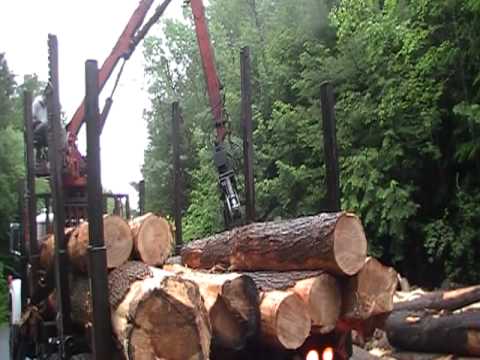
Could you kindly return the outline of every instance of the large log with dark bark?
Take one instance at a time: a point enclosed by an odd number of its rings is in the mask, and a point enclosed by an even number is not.
[[[182,251],[182,262],[190,267],[208,269],[217,265],[234,270],[273,270],[277,271],[300,270],[327,270],[335,274],[352,275],[358,272],[363,266],[366,258],[367,242],[362,225],[357,216],[349,213],[341,212],[337,213],[323,213],[319,215],[275,222],[256,223],[241,227],[204,239],[195,241],[187,245]]]
[[[309,271],[298,271],[278,272],[264,271],[242,273],[252,278],[259,290],[264,292],[274,290],[289,290],[298,294],[306,306],[312,321],[312,325],[316,331],[323,333],[333,330],[338,320],[341,309],[342,300],[340,287],[337,280],[331,275],[321,270],[313,270]]]
[[[448,310],[452,311],[480,301],[480,285],[473,286],[449,291],[437,291],[421,294],[412,299],[395,303],[394,307],[394,311],[403,310],[421,310],[425,309],[440,310]]]
[[[172,252],[174,247],[174,241],[170,225],[165,219],[152,213],[149,213],[131,220],[130,225],[133,236],[136,257],[146,264],[153,266],[161,266]]]
[[[259,303],[259,294],[254,282],[249,276],[236,273],[214,274],[196,271],[177,265],[166,265],[163,269],[173,272],[182,278],[193,281],[199,288],[212,325],[213,339],[214,344],[225,348],[238,350],[243,348],[246,344],[248,340],[256,336],[258,331],[260,322]]]
[[[288,291],[281,291],[275,290],[261,294],[260,310],[261,318],[261,339],[271,345],[286,349],[295,349],[301,346],[307,338],[311,329],[311,320],[306,306],[298,294]]]
[[[436,353],[442,353],[471,356],[480,356],[480,312],[476,311],[471,311],[458,314],[442,313],[427,311],[418,311],[400,310],[392,312],[386,322],[386,329],[389,342],[395,347],[405,350]]]
[[[93,314],[92,301],[89,280],[87,276],[70,276],[69,279],[70,297],[71,311],[71,319],[74,324],[85,328],[90,326],[93,320]],[[55,315],[58,311],[56,294],[55,290],[48,296],[47,300],[48,308],[43,310],[47,311],[42,314],[46,320],[54,320]]]
[[[140,359],[169,359],[173,360],[192,359],[209,359],[211,336],[211,325],[197,285],[189,280],[183,279],[170,272],[150,267],[140,262],[129,262],[111,272],[109,276],[110,298],[112,313],[112,323],[114,332],[126,358],[131,360]]]

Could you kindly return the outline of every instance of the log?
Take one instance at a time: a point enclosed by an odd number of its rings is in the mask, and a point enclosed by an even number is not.
[[[303,302],[299,295],[292,292],[275,290],[262,294],[260,303],[261,325],[261,336],[263,340],[271,345],[280,347],[284,349],[297,349],[306,341],[311,329],[311,320],[306,306]]]
[[[174,239],[172,234],[171,227],[167,221],[163,218],[150,213],[148,213],[132,220],[130,223],[131,230],[133,235],[136,257],[145,263],[151,266],[161,266],[170,255],[174,249]]]
[[[447,291],[436,291],[422,294],[412,300],[408,300],[395,303],[394,308],[395,311],[402,310],[421,310],[425,309],[442,310],[448,310],[452,311],[480,301],[480,285],[465,288]]]
[[[397,274],[394,269],[385,266],[373,258],[367,258],[363,267],[358,274],[347,279],[343,289],[342,302],[342,320],[352,323],[361,323],[370,318],[390,313],[393,309],[393,299],[397,285]]]
[[[340,314],[342,301],[340,288],[336,279],[332,276],[322,271],[300,271],[278,272],[246,272],[242,273],[251,277],[260,291],[283,290],[289,290],[298,294],[306,306],[312,321],[312,325],[317,332],[324,333],[328,332],[334,329]]]
[[[41,268],[47,271],[53,269],[55,247],[54,249],[54,234],[48,234],[43,236],[40,242],[40,246],[39,253],[40,255],[39,260],[39,264]],[[65,229],[65,240],[67,243],[74,229],[70,227]]]
[[[192,268],[198,268],[209,269],[218,265],[234,270],[245,270],[249,271],[264,270],[284,271],[293,270],[327,270],[333,273],[343,275],[352,275],[356,273],[363,267],[366,257],[367,243],[363,228],[357,216],[349,213],[341,212],[337,213],[323,213],[318,215],[276,222],[256,223],[237,228],[205,239],[194,241],[183,248],[181,253],[183,263]]]
[[[165,270],[174,272],[179,276],[184,279],[190,280],[197,284],[204,301],[212,325],[213,339],[214,345],[230,349],[238,350],[244,348],[248,340],[256,336],[260,324],[259,301],[259,295],[255,284],[251,278],[245,275],[235,273],[223,274],[214,274],[197,271],[193,271],[184,267],[176,265],[163,266]]]
[[[103,220],[104,234],[104,240],[107,251],[107,266],[110,270],[124,264],[129,258],[133,247],[133,239],[127,222],[119,216],[115,215],[105,215]],[[67,245],[67,249],[71,263],[78,270],[83,273],[87,272],[88,258],[89,232],[88,223],[84,222],[74,229]]]
[[[388,340],[393,346],[404,350],[435,353],[442,353],[471,356],[480,356],[480,312],[473,311],[457,314],[441,313],[430,311],[419,311],[399,310],[391,313],[386,322],[386,329]]]
[[[89,280],[87,277],[81,276],[69,276],[71,314],[71,319],[73,323],[79,327],[85,328],[91,326],[93,319],[93,311]],[[56,291],[55,290],[48,296],[47,300],[48,308],[46,309],[46,316],[45,320],[49,319],[53,320],[58,308],[57,305]]]
[[[171,360],[194,359],[209,359],[211,337],[211,328],[207,313],[199,291],[197,285],[191,281],[176,276],[172,273],[159,269],[151,268],[141,262],[129,262],[111,272],[109,276],[110,300],[112,311],[112,323],[114,332],[123,349],[123,353],[127,359],[167,359]]]
[[[119,216],[113,215],[105,215],[103,220],[105,245],[107,249],[107,265],[109,269],[115,268],[127,261],[132,251],[133,245],[133,241],[131,232],[127,222]],[[66,228],[65,233],[67,244],[67,250],[70,261],[74,268],[80,272],[87,273],[88,256],[89,236],[88,223],[84,222],[75,228]],[[40,250],[40,263],[42,267],[47,270],[52,268],[54,257],[54,238],[51,233],[41,245]]]
[[[335,278],[330,275],[325,273],[313,278],[298,281],[292,290],[301,297],[303,301],[307,306],[308,311],[312,321],[312,326],[316,327],[320,333],[327,333],[334,330],[340,315],[342,298],[340,288]]]
[[[294,287],[298,281],[307,279],[318,276],[325,273],[324,271],[320,270],[311,270],[307,271],[288,271],[284,272],[268,271],[242,272],[243,274],[247,275],[252,278],[256,285],[259,291],[265,292],[273,290],[287,290]]]

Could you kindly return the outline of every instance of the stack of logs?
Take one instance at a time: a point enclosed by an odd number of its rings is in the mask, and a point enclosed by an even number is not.
[[[480,285],[446,291],[423,292],[419,290],[412,292],[398,292],[395,296],[394,307],[385,324],[385,328],[390,344],[398,349],[418,352],[451,354],[467,356],[480,356]]]
[[[181,257],[167,259],[174,249],[172,230],[167,221],[153,214],[147,214],[128,223],[116,216],[104,217],[112,323],[117,344],[127,359],[208,359],[213,348],[241,350],[249,342],[254,341],[281,349],[296,349],[302,346],[310,335],[334,332],[344,333],[353,328],[365,333],[393,310],[393,297],[397,284],[397,273],[373,258],[367,258],[367,241],[360,220],[352,213],[338,212],[275,222],[251,224],[190,243],[182,249]],[[84,223],[77,228],[65,230],[70,260],[76,273],[71,279],[72,320],[88,328],[91,322],[91,301],[88,289],[88,280],[85,274],[88,244],[88,224]],[[51,268],[53,261],[53,236],[42,245],[42,266]],[[50,297],[49,307],[55,309],[54,297]]]

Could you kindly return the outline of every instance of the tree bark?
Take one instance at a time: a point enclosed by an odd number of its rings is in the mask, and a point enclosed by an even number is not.
[[[397,284],[397,274],[393,268],[386,267],[374,258],[368,258],[365,262],[365,264],[358,274],[347,279],[343,289],[342,313],[341,315],[342,319],[348,322],[361,322],[378,315],[390,313],[393,309],[393,299]]]
[[[367,242],[360,220],[353,214],[341,212],[339,213],[324,213],[319,215],[275,222],[257,223],[241,227],[204,239],[192,242],[182,250],[182,262],[190,267],[208,269],[218,265],[226,267],[232,270],[272,270],[277,271],[300,270],[327,270],[335,274],[352,275],[358,272],[363,266],[366,258]]]
[[[268,271],[242,272],[244,274],[252,278],[256,285],[259,290],[263,292],[274,290],[286,290],[294,287],[298,281],[307,279],[318,276],[325,273],[323,270],[310,270],[306,271],[284,271],[286,272]]]
[[[80,276],[70,276],[69,280],[70,286],[71,319],[74,324],[85,328],[91,325],[93,318],[92,302],[89,281],[88,277]],[[47,312],[42,315],[46,316],[45,320],[49,319],[53,320],[57,311],[57,300],[55,290],[47,297],[47,303],[48,305]]]
[[[459,355],[476,356],[480,355],[480,312],[475,311],[471,311],[458,314],[438,313],[430,311],[416,311],[401,310],[392,312],[386,322],[386,329],[389,342],[394,346],[404,350],[436,353],[436,352]]]
[[[480,285],[448,291],[437,291],[423,294],[416,298],[415,299],[403,301],[395,303],[394,307],[394,311],[403,310],[421,310],[425,309],[442,310],[448,310],[452,311],[466,306],[473,303],[480,301]]]
[[[54,234],[47,234],[42,238],[39,251],[40,255],[39,261],[40,267],[47,271],[52,269],[54,260],[54,254],[55,250],[54,245]],[[65,240],[67,243],[69,239],[74,229],[75,228],[65,228]]]
[[[261,297],[260,309],[261,317],[261,336],[263,340],[272,345],[287,349],[295,349],[301,346],[307,338],[311,329],[311,320],[306,306],[303,302],[299,295],[292,292],[275,290],[270,292],[263,293]]]
[[[145,263],[151,266],[161,266],[172,252],[174,248],[174,241],[170,225],[164,218],[155,215],[151,213],[135,218],[130,223],[133,236],[136,256]]]
[[[110,295],[112,310],[112,323],[114,332],[119,342],[122,346],[125,357],[129,359],[167,359],[172,360],[195,359],[209,359],[211,328],[207,313],[197,286],[193,282],[179,277],[170,272],[150,267],[138,262],[130,262],[121,267],[116,269],[109,275]]]
[[[252,279],[245,275],[235,273],[221,274],[213,274],[197,271],[193,271],[187,268],[176,265],[167,265],[164,269],[175,273],[182,278],[193,281],[199,288],[212,325],[213,339],[213,344],[226,348],[238,350],[243,348],[249,339],[257,335],[260,322],[258,291]]]

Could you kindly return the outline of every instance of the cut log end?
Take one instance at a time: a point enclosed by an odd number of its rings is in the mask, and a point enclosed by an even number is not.
[[[368,258],[360,272],[353,277],[349,278],[343,291],[343,311],[342,316],[345,320],[356,322],[365,320],[373,316],[390,313],[393,309],[393,298],[397,285],[397,275],[394,269],[385,266],[373,258]]]
[[[365,262],[367,251],[367,240],[360,220],[352,214],[346,213],[340,217],[335,228],[334,235],[334,254],[337,265],[345,275],[354,275],[362,268]]]
[[[129,258],[133,248],[133,242],[130,228],[125,220],[119,216],[115,215],[108,215],[104,217],[104,237],[107,250],[107,267],[110,269],[115,268],[126,262]]]
[[[321,274],[320,276],[298,281],[293,290],[294,292],[298,294],[307,305],[312,321],[312,325],[319,328],[328,331],[334,328],[340,315],[341,307],[341,292],[336,279],[328,274]]]
[[[195,307],[190,301],[191,294],[186,294],[196,290],[191,283],[187,282],[180,284],[176,278],[175,283],[168,284],[168,278],[163,281],[167,282],[164,286],[168,288],[174,288],[177,299],[167,295],[164,290],[155,290],[143,301],[138,305],[135,316],[135,325],[132,330],[130,341],[130,353],[134,359],[150,358],[154,353],[157,358],[176,359],[208,359],[210,339],[208,337],[208,326],[196,320]],[[183,304],[182,300],[187,300],[187,305]]]
[[[173,248],[173,237],[169,223],[163,218],[150,213],[148,213],[141,217],[133,220],[132,225],[131,224],[134,235],[135,244],[138,255],[142,261],[151,266],[161,266],[172,252]]]
[[[296,349],[302,345],[310,333],[311,327],[311,320],[305,305],[300,297],[296,294],[291,292],[277,291],[273,291],[264,294],[260,307],[261,315],[261,328],[262,334],[268,342],[286,349]]]
[[[214,345],[222,348],[239,350],[245,346],[248,340],[257,334],[260,319],[258,303],[258,292],[254,282],[249,276],[234,273],[226,274],[214,274],[196,271],[176,265],[168,265],[163,268],[173,272],[182,278],[195,282],[198,286],[211,321],[213,334]]]
[[[170,359],[174,360],[189,359],[208,359],[211,339],[211,325],[197,285],[189,280],[182,279],[169,272],[152,268],[153,277],[136,281],[131,285],[127,294],[117,308],[112,310],[112,322],[114,331],[123,347],[125,358],[134,359]]]

